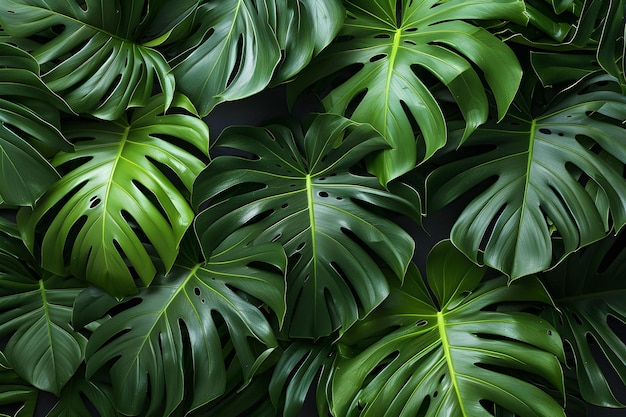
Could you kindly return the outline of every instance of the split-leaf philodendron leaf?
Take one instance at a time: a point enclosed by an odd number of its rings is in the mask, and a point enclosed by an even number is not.
[[[437,78],[449,89],[460,109],[466,122],[465,138],[487,119],[489,108],[481,74],[494,95],[499,118],[503,116],[517,91],[522,71],[515,55],[507,46],[486,30],[460,19],[508,19],[524,22],[524,2],[517,0],[455,0],[449,1],[427,0],[416,1],[402,0],[346,0],[348,16],[336,42],[297,77],[294,86],[295,93],[328,77],[339,77],[341,83],[330,91],[322,100],[327,111],[347,115],[356,121],[371,123],[393,147],[377,155],[370,164],[370,168],[384,184],[414,168],[418,160],[413,123],[417,125],[423,139],[421,158],[426,159],[445,144],[447,135],[444,115],[440,104],[433,95],[432,85],[424,75]],[[346,81],[342,79],[347,72],[351,75]]]
[[[433,247],[427,261],[427,276],[433,298],[415,265],[410,268],[403,286],[395,285],[388,299],[372,314],[359,323],[346,334],[333,378],[331,405],[335,415],[350,417],[407,417],[411,416],[438,417],[442,414],[463,417],[493,417],[491,409],[495,403],[519,417],[565,417],[561,403],[534,382],[537,378],[563,394],[563,377],[559,359],[563,359],[562,342],[555,330],[545,320],[515,307],[518,302],[551,303],[550,298],[537,278],[528,278],[508,285],[505,277],[480,282],[485,270],[472,263],[447,240]],[[506,311],[496,310],[506,305]]]
[[[387,281],[372,253],[389,266],[399,280],[403,277],[413,253],[414,243],[408,234],[393,222],[379,214],[379,210],[393,211],[420,219],[420,201],[416,191],[402,183],[394,184],[395,195],[384,189],[375,177],[362,175],[350,171],[363,157],[386,146],[384,139],[368,125],[356,123],[335,115],[326,114],[316,117],[304,134],[298,126],[291,130],[285,126],[273,125],[263,128],[229,128],[218,138],[214,149],[244,153],[252,156],[226,155],[216,157],[195,182],[193,200],[197,207],[208,201],[208,207],[197,216],[195,228],[207,256],[219,241],[237,229],[248,226],[249,240],[253,242],[278,242],[283,245],[289,258],[286,328],[291,336],[316,337],[328,335],[339,328],[346,329],[359,318],[367,314],[383,300],[388,292]]]
[[[40,256],[43,267],[60,274],[67,272],[96,284],[114,295],[123,296],[136,291],[132,268],[144,284],[149,284],[157,271],[146,244],[150,243],[168,270],[178,254],[178,245],[195,216],[185,196],[199,172],[204,168],[205,163],[189,151],[167,140],[168,136],[185,141],[203,153],[208,152],[208,128],[200,119],[188,114],[164,114],[163,100],[157,95],[147,106],[130,111],[129,117],[115,122],[84,120],[67,126],[64,131],[68,138],[75,141],[76,152],[58,154],[53,161],[56,166],[69,166],[69,171],[46,192],[33,211],[25,209],[19,213],[18,220],[25,243]],[[183,110],[194,111],[189,102],[178,95],[172,105]],[[41,222],[47,224],[40,239],[36,229]],[[51,223],[43,222],[45,216]]]
[[[62,150],[71,152],[72,146],[64,137],[60,130],[59,109],[67,109],[67,105],[44,84],[39,75],[39,65],[32,56],[18,48],[7,44],[0,43],[0,196],[4,202],[12,205],[31,206],[60,175],[46,159],[47,154]]]
[[[235,233],[220,246],[207,262],[191,265],[175,265],[168,274],[159,275],[148,288],[144,288],[135,296],[124,300],[128,306],[98,327],[89,340],[86,353],[87,375],[91,377],[100,370],[109,370],[115,402],[124,415],[136,415],[145,409],[147,416],[169,416],[186,397],[190,398],[189,409],[195,409],[222,395],[226,387],[226,366],[222,351],[223,344],[233,344],[239,360],[245,380],[249,380],[266,357],[278,345],[267,319],[258,307],[255,300],[265,303],[281,323],[285,312],[284,301],[286,257],[280,245],[273,243],[248,247],[239,245],[240,241]],[[103,311],[93,312],[93,303],[85,303],[78,299],[81,310],[75,314],[79,317],[84,314],[97,317],[107,312],[105,303]],[[217,330],[222,322],[227,325],[226,337]],[[261,352],[256,354],[253,343],[263,346]]]
[[[429,210],[437,210],[481,184],[486,187],[461,213],[451,232],[451,239],[465,254],[476,262],[481,252],[485,263],[505,273],[514,279],[551,267],[553,248],[552,237],[559,236],[567,254],[604,237],[608,232],[605,210],[599,201],[605,201],[615,229],[619,230],[626,222],[626,181],[622,174],[626,160],[626,129],[619,123],[626,119],[626,97],[622,96],[612,76],[592,74],[570,89],[564,91],[536,112],[528,107],[532,96],[537,97],[543,93],[538,85],[528,84],[504,120],[499,123],[489,123],[477,130],[457,152],[459,158],[435,170],[427,181]],[[606,151],[618,164],[609,163],[600,150]],[[597,185],[596,196],[589,191],[589,184]]]
[[[85,287],[84,283],[74,279],[67,279],[39,271],[20,262],[13,252],[5,251],[0,252],[0,337],[7,341],[4,351],[8,365],[24,380],[36,388],[59,395],[65,385],[75,373],[83,360],[87,339],[70,324],[74,300]]]
[[[170,55],[177,55],[171,61],[178,85],[181,91],[190,97],[202,115],[206,115],[219,103],[243,98],[259,92],[268,86],[272,80],[276,82],[286,81],[307,65],[312,58],[331,42],[343,22],[345,11],[339,0],[215,0],[205,2],[176,32],[175,37],[181,38],[181,42],[175,44],[166,51]]]
[[[621,380],[622,384],[626,383],[626,344],[620,336],[620,331],[613,327],[611,320],[623,327],[626,320],[626,283],[624,279],[626,272],[626,253],[623,232],[621,237],[616,238],[612,237],[583,249],[569,257],[554,269],[540,275],[553,298],[558,311],[554,309],[547,310],[546,316],[556,328],[573,355],[571,366],[575,372],[575,379],[584,399],[593,404],[606,407],[624,407],[622,403],[616,399],[615,394],[620,388],[620,383],[610,382],[613,374],[596,357],[593,346],[598,346],[600,352]]]
[[[147,105],[151,98],[156,77],[164,93],[162,98],[166,108],[171,103],[174,93],[174,77],[164,57],[157,51],[140,43],[144,32],[153,33],[156,37],[172,28],[192,11],[198,0],[177,0],[175,7],[168,3],[168,20],[157,19],[157,2],[149,0],[86,0],[51,1],[41,0],[4,0],[0,6],[0,24],[8,34],[17,37],[35,37],[42,44],[31,52],[40,64],[48,69],[42,75],[47,85],[66,99],[75,112],[92,114],[105,119],[114,120],[121,116],[128,107]],[[154,8],[155,24],[167,24],[159,29],[149,27],[153,20],[150,14]]]

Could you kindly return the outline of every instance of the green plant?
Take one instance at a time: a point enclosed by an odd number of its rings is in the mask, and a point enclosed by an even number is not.
[[[296,417],[310,391],[314,391],[320,416],[501,416],[522,417],[587,416],[589,406],[624,408],[626,256],[622,227],[626,221],[626,75],[624,69],[625,1],[565,0],[110,0],[3,0],[0,4],[0,294],[0,416],[143,416]],[[251,97],[280,84],[293,114],[263,126],[230,126],[211,142],[204,118],[223,103]],[[431,249],[416,227],[457,199],[465,202],[445,239],[430,250],[423,277],[412,258]]]

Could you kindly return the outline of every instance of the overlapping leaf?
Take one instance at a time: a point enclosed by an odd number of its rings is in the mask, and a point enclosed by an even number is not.
[[[216,150],[242,152],[253,155],[249,158],[233,155],[217,156],[194,184],[194,205],[208,203],[208,207],[198,215],[195,226],[205,253],[209,254],[217,242],[237,229],[248,226],[249,240],[255,242],[277,241],[283,245],[290,260],[288,276],[288,314],[285,325],[292,336],[318,337],[328,335],[340,327],[345,329],[380,303],[388,292],[386,279],[375,259],[379,259],[390,267],[398,278],[402,278],[413,253],[414,242],[405,231],[380,214],[380,210],[393,211],[411,216],[419,221],[420,211],[419,197],[414,190],[403,184],[395,184],[396,195],[384,189],[374,177],[357,174],[350,171],[363,157],[386,146],[385,141],[370,126],[356,123],[335,115],[326,114],[316,117],[304,135],[297,127],[292,130],[280,125],[273,125],[266,128],[229,128],[216,141]]]
[[[174,73],[180,90],[192,99],[202,115],[207,115],[218,103],[244,98],[261,91],[273,80],[279,83],[290,78],[303,68],[320,50],[330,43],[343,21],[344,10],[339,0],[273,0],[269,1],[253,0],[212,0],[204,2],[184,25],[188,29],[176,31],[177,42],[172,42],[167,53],[177,55],[172,61]]]
[[[60,131],[59,122],[59,109],[67,109],[67,105],[61,99],[48,89],[39,76],[39,67],[35,59],[27,53],[11,45],[0,43],[0,196],[4,202],[14,205],[25,205],[32,206],[50,184],[60,177],[45,157],[59,150],[71,151],[72,147]]]
[[[4,355],[0,351],[0,406],[9,406],[14,407],[18,410],[10,417],[33,417],[35,412],[38,394],[37,389],[20,379],[10,368]],[[5,415],[0,412],[0,417]]]
[[[77,295],[85,288],[80,281],[40,273],[35,269],[30,269],[8,251],[4,250],[0,255],[0,337],[7,340],[5,352],[9,364],[20,377],[37,388],[59,395],[63,387],[75,373],[83,359],[87,339],[73,328],[70,323],[73,303]]]
[[[626,252],[623,233],[621,238],[608,238],[571,255],[561,264],[541,276],[547,287],[559,311],[549,309],[546,316],[556,328],[573,355],[572,367],[576,374],[575,378],[583,398],[593,404],[606,407],[625,407],[615,397],[615,393],[620,392],[624,385],[611,383],[612,372],[608,372],[601,361],[597,360],[593,346],[598,346],[602,356],[606,359],[622,382],[626,385],[626,345],[620,337],[620,332],[612,327],[611,320],[622,323],[626,322],[626,307],[624,301],[626,294],[626,285],[624,278],[626,271]]]
[[[39,63],[47,68],[42,78],[52,90],[62,95],[76,112],[92,114],[105,119],[114,120],[120,117],[128,107],[145,105],[150,101],[155,77],[165,94],[162,98],[166,108],[174,97],[174,79],[168,64],[159,52],[139,43],[145,32],[157,37],[171,29],[194,9],[198,0],[178,0],[173,7],[170,2],[143,0],[106,1],[100,0],[50,2],[45,0],[5,0],[0,8],[0,23],[9,35],[20,37],[37,37],[42,45],[31,52]],[[167,20],[158,17],[159,7],[168,10]],[[158,28],[150,27],[150,23],[166,25]],[[154,19],[149,13],[155,13]]]
[[[537,104],[541,89],[527,88],[501,123],[489,123],[477,130],[458,152],[459,158],[440,167],[428,178],[429,210],[437,210],[480,184],[486,187],[461,213],[451,232],[451,240],[471,259],[478,261],[479,251],[484,250],[484,263],[504,272],[513,279],[547,269],[551,266],[553,247],[551,237],[559,236],[567,254],[604,237],[608,231],[606,217],[609,212],[615,229],[619,230],[626,221],[626,181],[623,175],[623,167],[626,162],[626,144],[623,140],[626,131],[620,123],[626,119],[626,101],[611,77],[604,75],[585,79],[547,104],[536,114],[528,107],[532,96]],[[606,153],[617,163],[607,163]],[[595,195],[590,190],[591,184],[597,189]]]
[[[74,378],[72,378],[64,388],[57,403],[48,413],[45,417],[67,417],[88,416],[93,415],[92,409],[96,411],[100,417],[117,417],[119,416],[111,399],[111,395],[108,389],[84,378],[84,367],[82,367]]]
[[[88,377],[109,367],[115,403],[124,415],[136,415],[144,410],[146,416],[169,416],[179,405],[186,395],[190,399],[189,410],[196,409],[224,393],[226,382],[225,359],[222,354],[223,344],[233,344],[245,379],[251,378],[257,368],[276,345],[273,332],[266,318],[255,304],[257,300],[267,305],[281,321],[285,310],[284,292],[285,288],[284,275],[277,270],[285,270],[286,258],[279,244],[271,244],[245,247],[235,235],[225,242],[207,262],[193,266],[176,265],[169,274],[158,276],[149,288],[142,289],[136,297],[128,299],[127,307],[100,326],[91,336],[87,349],[87,367]],[[81,303],[85,308],[84,313],[76,312],[77,316],[94,314],[93,307]],[[221,323],[226,323],[227,335],[220,335]],[[254,348],[255,342],[264,346],[258,354]]]
[[[132,269],[145,284],[149,283],[154,277],[156,269],[146,244],[154,248],[167,269],[171,267],[178,253],[178,245],[194,216],[185,196],[185,189],[190,189],[195,178],[205,165],[203,161],[173,141],[167,141],[168,136],[185,141],[204,152],[208,149],[208,129],[201,120],[186,114],[163,114],[164,108],[163,100],[157,96],[147,106],[133,111],[128,120],[113,122],[83,120],[67,127],[65,132],[69,138],[76,141],[76,153],[60,153],[53,161],[56,166],[65,165],[73,168],[50,188],[34,209],[20,212],[18,218],[23,236],[29,247],[40,254],[43,267],[58,273],[68,272],[96,284],[115,295],[125,295],[136,291]],[[178,96],[174,104],[182,109],[193,110],[184,97]],[[45,224],[42,240],[37,239],[36,227]]]
[[[446,126],[442,108],[433,95],[430,77],[434,76],[450,90],[466,121],[465,137],[488,118],[488,101],[480,74],[484,77],[497,102],[499,117],[503,116],[517,90],[522,72],[514,53],[503,43],[484,29],[460,19],[511,19],[520,22],[525,21],[523,1],[510,0],[490,1],[479,0],[425,1],[391,0],[357,0],[346,2],[348,17],[337,41],[297,78],[293,88],[296,94],[307,86],[329,77],[337,84],[322,100],[327,111],[347,115],[357,121],[370,123],[383,134],[393,148],[382,153],[371,162],[370,168],[384,184],[412,169],[418,160],[413,123],[417,125],[423,137],[420,158],[428,158],[446,143]],[[344,81],[345,73],[350,73],[349,79]]]
[[[521,417],[546,417],[565,416],[562,405],[533,382],[537,378],[562,393],[564,389],[562,373],[558,358],[563,358],[562,341],[551,326],[536,316],[520,311],[516,305],[519,301],[550,303],[550,298],[538,280],[532,277],[508,285],[504,277],[479,283],[484,272],[446,241],[437,245],[430,253],[427,263],[428,283],[435,296],[432,300],[429,291],[416,268],[410,268],[402,288],[395,288],[382,306],[352,329],[342,341],[344,354],[338,358],[332,389],[332,411],[338,416],[406,417],[413,416],[437,417],[443,415],[469,417],[493,417],[489,404],[496,404]],[[505,312],[498,311],[493,307],[505,307]]]

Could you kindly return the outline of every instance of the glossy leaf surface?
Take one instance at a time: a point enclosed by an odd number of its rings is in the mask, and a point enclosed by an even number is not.
[[[620,337],[620,331],[610,321],[614,321],[623,327],[626,320],[626,308],[624,301],[626,294],[626,284],[623,277],[626,272],[626,252],[623,236],[619,238],[611,237],[571,255],[561,264],[554,269],[541,275],[559,311],[549,309],[546,316],[556,328],[573,354],[572,368],[574,369],[578,385],[583,398],[593,404],[606,407],[625,407],[614,396],[626,383],[626,345]],[[622,385],[611,381],[613,372],[604,366],[605,359],[622,381]],[[604,359],[599,361],[595,356],[596,345]]]
[[[2,254],[0,262],[0,337],[6,338],[7,343],[4,351],[9,364],[20,377],[37,388],[59,395],[63,387],[75,373],[83,359],[87,339],[70,325],[73,301],[85,287],[80,281],[44,274],[37,276],[37,271],[26,267],[16,259],[7,254]]]
[[[382,133],[393,149],[385,151],[371,161],[370,168],[384,184],[414,168],[418,160],[413,123],[417,126],[423,138],[421,159],[426,159],[445,144],[447,135],[444,114],[432,91],[434,85],[429,79],[434,76],[448,88],[458,105],[466,122],[465,137],[488,118],[487,94],[479,75],[483,75],[497,102],[499,118],[504,115],[517,90],[522,72],[516,57],[510,49],[486,30],[460,19],[508,19],[523,21],[524,2],[514,0],[485,1],[481,0],[425,1],[381,0],[346,1],[348,17],[335,43],[298,77],[294,85],[294,94],[328,77],[336,82],[322,101],[327,111],[347,115],[356,121],[370,123]],[[341,79],[347,72],[351,76],[346,80]],[[397,6],[400,12],[397,20],[396,15]]]
[[[157,19],[155,24],[167,23],[165,27],[155,29],[149,27],[153,20],[150,14],[154,8],[157,15],[158,5],[165,8],[163,1],[137,0],[111,1],[93,0],[81,1],[75,0],[50,2],[45,0],[5,0],[0,8],[0,23],[9,35],[20,37],[36,37],[42,45],[31,52],[39,63],[49,68],[42,77],[51,89],[64,97],[76,112],[92,114],[105,119],[114,120],[122,116],[128,107],[146,105],[150,101],[155,78],[165,94],[162,98],[166,108],[172,100],[174,92],[174,78],[164,57],[157,51],[140,43],[144,32],[152,33],[156,36],[170,29],[193,10],[198,0],[181,0],[173,7],[167,6],[169,20]]]
[[[148,284],[153,278],[157,270],[144,243],[154,248],[167,270],[171,267],[178,253],[178,244],[193,219],[193,213],[185,196],[186,189],[190,189],[195,178],[206,164],[189,151],[168,140],[168,136],[184,141],[206,153],[208,148],[208,129],[201,120],[187,114],[164,114],[163,100],[156,96],[148,106],[132,111],[128,118],[115,122],[83,120],[65,128],[66,135],[76,142],[76,152],[56,155],[53,164],[72,168],[49,189],[33,211],[21,211],[18,219],[24,239],[30,248],[41,254],[43,267],[61,274],[67,272],[96,284],[118,297],[136,291],[131,266],[143,283]],[[193,110],[181,95],[173,104],[183,109]],[[36,227],[46,224],[41,241],[37,239]]]
[[[244,378],[248,380],[276,345],[274,335],[266,318],[256,305],[254,299],[265,303],[281,321],[285,310],[284,294],[285,285],[283,272],[286,266],[286,258],[279,244],[270,244],[251,247],[239,246],[239,239],[231,239],[218,249],[208,262],[191,266],[175,265],[168,275],[159,275],[149,288],[141,289],[137,296],[126,300],[127,307],[100,326],[91,337],[87,349],[87,373],[89,377],[98,371],[109,367],[115,403],[124,415],[135,415],[144,410],[147,416],[170,416],[187,394],[193,399],[188,409],[196,409],[224,393],[226,382],[225,359],[222,354],[222,344],[232,343],[241,363]],[[265,346],[259,356],[255,354],[252,343],[259,343]],[[229,336],[220,334],[217,327],[226,322]],[[185,375],[186,368],[192,375]],[[116,343],[108,343],[114,337]]]
[[[59,109],[67,108],[66,104],[45,85],[39,76],[39,66],[34,58],[27,53],[11,45],[0,43],[0,196],[4,202],[14,205],[32,206],[43,193],[60,175],[46,159],[46,155],[60,150],[71,151],[73,147],[64,137],[60,130]]]
[[[4,355],[0,350],[0,406],[8,406],[17,407],[17,411],[10,417],[33,417],[35,411],[38,394],[37,389],[20,379],[18,375],[10,368]],[[6,416],[0,412],[0,416]]]
[[[559,236],[567,254],[604,237],[608,233],[604,210],[589,189],[590,184],[596,185],[617,230],[626,222],[626,181],[622,174],[626,156],[626,144],[623,139],[626,132],[620,122],[626,119],[626,98],[616,91],[616,85],[608,75],[586,79],[547,103],[536,113],[529,108],[529,98],[543,94],[540,88],[528,87],[520,96],[507,116],[500,124],[490,123],[477,130],[452,158],[459,157],[439,168],[428,178],[429,210],[439,209],[480,184],[485,188],[467,206],[460,215],[451,232],[451,240],[471,259],[478,261],[479,251],[484,250],[484,263],[508,274],[513,279],[547,269],[551,266],[553,247],[551,237]],[[604,150],[618,161],[618,166],[608,163],[599,150]]]
[[[280,59],[280,48],[270,24],[268,8],[264,0],[214,0],[203,3],[197,10],[191,24],[192,30],[176,48],[184,52],[173,60],[173,71],[180,91],[192,99],[201,115],[206,115],[220,102],[239,99],[257,93],[267,86]]]
[[[341,327],[345,329],[380,303],[389,291],[386,279],[370,253],[375,253],[401,280],[413,253],[414,243],[408,234],[395,224],[379,214],[379,210],[393,211],[420,219],[419,197],[414,190],[403,184],[396,184],[396,194],[386,191],[374,177],[357,174],[350,171],[362,158],[387,144],[369,125],[355,123],[338,116],[326,114],[315,119],[304,134],[297,126],[291,130],[284,126],[274,125],[264,128],[230,128],[217,139],[215,150],[245,152],[252,157],[229,155],[216,157],[198,179],[194,187],[194,204],[198,206],[207,201],[208,207],[198,215],[195,226],[205,253],[210,254],[215,244],[237,229],[248,226],[249,240],[253,242],[278,242],[282,244],[290,260],[287,301],[289,314],[286,318],[286,326],[291,336],[318,337],[326,335]]]
[[[534,377],[563,392],[563,377],[558,358],[563,358],[562,342],[551,326],[536,316],[520,311],[514,306],[518,301],[550,303],[550,298],[539,281],[533,278],[517,281],[508,286],[504,277],[480,283],[484,271],[472,263],[447,240],[433,247],[427,262],[428,283],[435,296],[433,300],[416,267],[410,268],[402,288],[395,288],[381,307],[346,334],[342,355],[338,359],[332,387],[332,410],[334,415],[347,416],[407,417],[412,416],[438,417],[443,414],[456,417],[492,417],[484,404],[495,403],[522,417],[539,416],[546,417],[565,416],[561,404],[532,381]],[[496,310],[501,306],[509,307],[504,313]]]

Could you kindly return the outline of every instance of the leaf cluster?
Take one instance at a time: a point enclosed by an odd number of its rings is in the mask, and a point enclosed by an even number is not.
[[[309,393],[314,393],[319,416],[583,417],[599,407],[624,408],[626,379],[626,244],[626,94],[624,0],[152,0],[2,0],[0,10],[0,417],[135,416],[297,417]],[[232,126],[211,134],[206,121],[225,101],[234,106],[278,86],[290,114],[261,126]],[[455,213],[445,239],[432,246],[418,228],[437,213]],[[422,266],[414,262],[419,252],[430,252]]]

